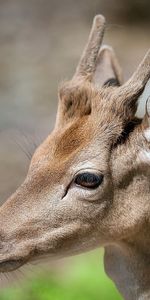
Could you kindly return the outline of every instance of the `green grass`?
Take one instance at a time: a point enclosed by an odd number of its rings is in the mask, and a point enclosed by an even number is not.
[[[103,270],[102,255],[100,255],[98,251],[94,252],[84,255],[76,256],[70,264],[65,259],[63,269],[62,271],[62,266],[60,273],[58,270],[52,274],[52,272],[48,271],[39,272],[31,278],[27,280],[27,278],[20,286],[16,287],[12,287],[5,289],[0,290],[0,300],[99,300],[120,300],[121,298],[112,282],[108,279]],[[65,264],[67,264],[66,270],[65,268]]]

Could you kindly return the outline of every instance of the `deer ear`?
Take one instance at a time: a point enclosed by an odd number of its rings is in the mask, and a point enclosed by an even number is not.
[[[147,100],[146,105],[146,117],[148,126],[150,127],[150,96]]]
[[[142,122],[144,127],[145,128],[149,128],[150,131],[150,98],[149,96],[146,102],[145,116],[144,117]]]
[[[97,58],[95,71],[94,74],[92,81],[96,86],[101,87],[106,85],[109,86],[120,86],[123,82],[123,80],[122,71],[115,54],[113,49],[110,47],[106,45],[102,47],[99,53]]]

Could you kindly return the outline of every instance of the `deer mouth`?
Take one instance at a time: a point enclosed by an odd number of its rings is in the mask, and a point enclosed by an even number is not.
[[[10,272],[17,269],[26,263],[25,262],[23,259],[14,260],[16,259],[12,259],[8,260],[9,259],[2,261],[0,261],[0,273],[9,272]]]

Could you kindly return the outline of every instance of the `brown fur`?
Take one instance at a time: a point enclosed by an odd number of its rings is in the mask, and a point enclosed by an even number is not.
[[[109,47],[100,48],[104,29],[104,17],[98,15],[94,22],[88,43],[84,51],[74,76],[72,80],[62,84],[59,90],[59,103],[56,124],[54,130],[36,151],[33,156],[27,176],[24,182],[18,189],[0,208],[0,272],[10,271],[19,267],[25,263],[41,256],[59,257],[82,252],[101,246],[105,247],[105,265],[107,273],[112,277],[122,294],[127,300],[142,299],[150,299],[150,257],[149,253],[150,243],[149,235],[150,223],[150,203],[149,199],[150,189],[150,141],[148,129],[150,122],[150,114],[148,104],[146,114],[143,120],[135,118],[138,97],[142,92],[148,80],[150,73],[150,55],[148,54],[129,81],[122,85],[122,77],[120,68],[113,50]],[[103,182],[94,190],[79,186],[75,182],[76,174],[86,171],[103,175]],[[108,86],[105,81],[114,82],[115,79],[119,86]]]

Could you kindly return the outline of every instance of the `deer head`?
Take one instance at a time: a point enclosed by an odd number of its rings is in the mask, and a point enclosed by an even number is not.
[[[122,85],[122,77],[121,70],[113,50],[107,46],[101,47],[105,24],[104,16],[98,15],[94,19],[88,42],[72,79],[60,86],[58,95],[59,99],[58,110],[55,127],[53,131],[34,153],[25,182],[17,190],[0,208],[0,272],[10,271],[19,267],[25,263],[41,256],[60,257],[78,253],[130,238],[140,230],[143,223],[149,214],[148,209],[149,192],[147,158],[149,144],[144,136],[144,132],[148,126],[149,118],[147,113],[143,121],[135,118],[138,97],[142,94],[144,88],[150,76],[150,52],[148,52],[135,72],[127,82]],[[143,191],[146,195],[143,201]]]

